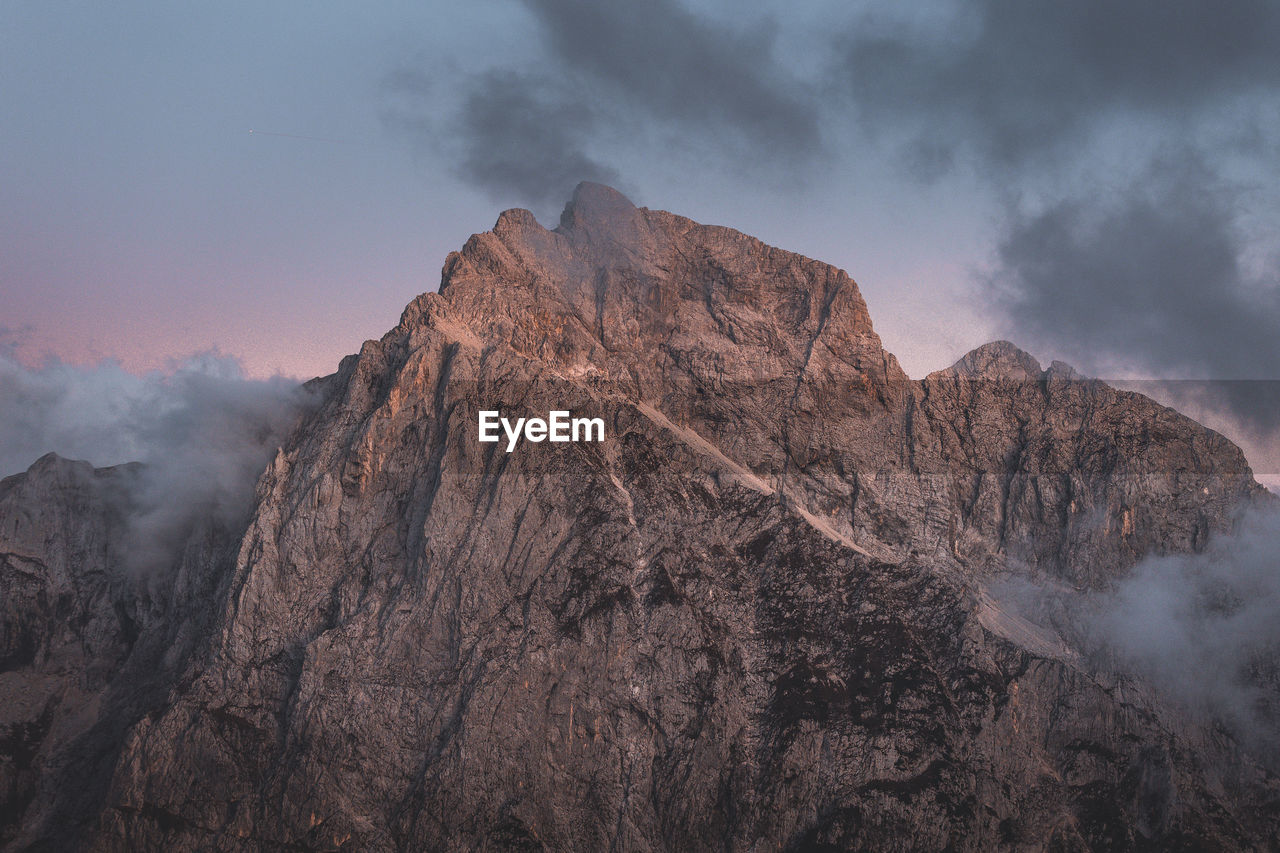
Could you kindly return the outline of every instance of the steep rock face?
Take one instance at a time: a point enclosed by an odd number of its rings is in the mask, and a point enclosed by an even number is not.
[[[1005,341],[976,349],[950,369],[932,374],[919,384],[918,409],[928,424],[926,441],[948,463],[957,554],[968,565],[1026,564],[1085,589],[1104,586],[1145,554],[1199,550],[1211,533],[1228,529],[1233,509],[1243,498],[1264,498],[1239,450],[1222,436],[1139,394],[1114,390],[1098,380],[1087,380],[1059,361],[1042,371],[1037,361]]]
[[[207,637],[155,711],[132,719],[87,845],[96,849],[1064,849],[1272,849],[1280,787],[1224,734],[1194,726],[1138,683],[1091,669],[1061,637],[1001,609],[983,587],[998,572],[1031,572],[1087,586],[1107,585],[1145,552],[1196,548],[1258,490],[1237,448],[1149,400],[1040,365],[1007,344],[990,345],[917,383],[883,350],[855,284],[844,272],[726,230],[635,207],[611,189],[583,184],[554,232],[513,210],[447,260],[440,292],[416,298],[393,331],[343,362],[323,404],[302,424],[259,480],[255,512],[232,560],[204,562],[212,591]],[[476,441],[480,408],[518,417],[561,409],[606,420],[604,443],[502,445]]]
[[[97,815],[127,729],[145,714],[162,707],[174,679],[184,671],[190,652],[206,641],[209,606],[228,564],[232,533],[206,521],[195,524],[166,574],[150,576],[131,570],[128,517],[133,510],[142,469],[138,464],[101,469],[48,454],[24,473],[0,481],[0,751],[0,842],[13,849],[68,849]]]
[[[37,795],[54,759],[44,747],[48,741],[62,741],[82,732],[103,684],[124,654],[128,639],[114,611],[109,576],[102,568],[112,560],[117,519],[111,508],[115,501],[101,499],[127,471],[97,473],[87,464],[77,465],[50,455],[39,460],[28,473],[0,481],[0,515],[3,546],[0,551],[0,695],[4,696],[0,725],[0,840],[11,841],[18,832],[21,818]]]

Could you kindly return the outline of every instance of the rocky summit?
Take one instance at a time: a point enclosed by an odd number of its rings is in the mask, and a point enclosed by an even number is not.
[[[7,850],[619,850],[1055,850],[1278,850],[1280,784],[1267,758],[1081,647],[1074,636],[1007,608],[991,585],[1013,576],[1086,594],[1109,589],[1146,555],[1200,551],[1264,494],[1235,445],[1166,407],[993,342],[947,369],[913,381],[882,346],[856,284],[844,271],[725,229],[638,207],[607,186],[581,184],[554,231],[514,209],[446,259],[439,289],[412,300],[395,328],[314,384],[317,398],[263,472],[243,521],[192,524],[162,572],[129,570],[125,524],[136,467],[100,469],[50,456],[0,484],[0,835]],[[479,441],[480,412],[547,420],[554,411],[603,422],[603,441]]]

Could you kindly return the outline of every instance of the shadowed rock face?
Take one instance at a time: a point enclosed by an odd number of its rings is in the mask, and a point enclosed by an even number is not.
[[[1090,667],[1063,637],[1002,610],[984,587],[1008,571],[1089,589],[1108,586],[1146,553],[1196,550],[1261,492],[1235,446],[1166,408],[995,343],[916,383],[881,346],[856,285],[844,272],[730,231],[635,207],[613,189],[582,184],[553,232],[514,210],[447,259],[440,290],[414,299],[393,331],[344,361],[325,397],[261,476],[248,528],[189,551],[149,620],[114,621],[85,585],[119,562],[109,543],[113,502],[90,489],[62,488],[46,462],[0,486],[0,538],[7,588],[25,590],[4,604],[5,678],[35,679],[50,671],[59,614],[26,603],[66,588],[69,605],[97,615],[104,640],[58,671],[68,681],[99,667],[110,690],[82,712],[98,733],[93,762],[6,693],[4,726],[27,760],[1,764],[6,836],[14,849],[75,844],[96,850],[689,849],[1276,849],[1280,784],[1220,731],[1198,727],[1139,683]],[[604,443],[498,445],[476,441],[480,408],[523,417],[560,409],[606,420]],[[63,557],[29,557],[15,544],[34,523]],[[102,782],[73,795],[66,768],[94,767]],[[74,530],[51,521],[87,501]],[[114,597],[129,607],[146,598],[131,586]],[[113,476],[77,467],[80,480]]]
[[[142,715],[162,707],[176,678],[183,674],[192,650],[205,645],[212,616],[208,602],[217,598],[238,534],[206,521],[195,524],[167,574],[145,577],[128,568],[129,521],[141,487],[139,464],[101,469],[48,454],[23,474],[0,480],[0,842],[8,849],[70,849],[100,810],[126,731]]]

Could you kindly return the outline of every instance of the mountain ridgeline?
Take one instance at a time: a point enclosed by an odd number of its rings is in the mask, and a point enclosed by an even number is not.
[[[607,186],[581,184],[554,231],[513,209],[446,259],[440,289],[412,300],[395,328],[314,384],[318,398],[262,473],[246,521],[195,524],[164,572],[129,572],[123,527],[134,468],[99,469],[50,456],[0,486],[0,843],[10,850],[1277,850],[1280,786],[1271,757],[1085,649],[1071,631],[1008,609],[992,585],[1011,576],[1081,595],[1104,594],[1147,555],[1193,553],[1230,531],[1241,508],[1268,500],[1235,445],[1170,409],[996,342],[921,380],[910,380],[882,346],[856,284],[842,271],[726,229],[635,206]],[[479,442],[478,412],[542,417],[561,410],[605,423],[602,442]]]

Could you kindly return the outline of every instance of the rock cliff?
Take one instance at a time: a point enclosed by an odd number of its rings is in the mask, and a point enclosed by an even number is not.
[[[245,528],[196,530],[165,578],[122,575],[117,530],[130,474],[49,458],[0,485],[3,693],[0,837],[13,849],[993,850],[1275,849],[1280,827],[1280,781],[1225,731],[1195,722],[1140,681],[1088,661],[1071,639],[1004,609],[987,585],[1010,573],[1085,591],[1108,588],[1145,554],[1199,550],[1261,492],[1236,446],[1173,411],[996,342],[917,382],[882,347],[857,286],[843,271],[724,229],[637,207],[608,187],[581,184],[554,231],[516,209],[447,258],[439,291],[415,298],[392,331],[346,360],[261,477]],[[529,417],[560,408],[606,421],[604,443],[502,445],[477,442],[479,409]]]

